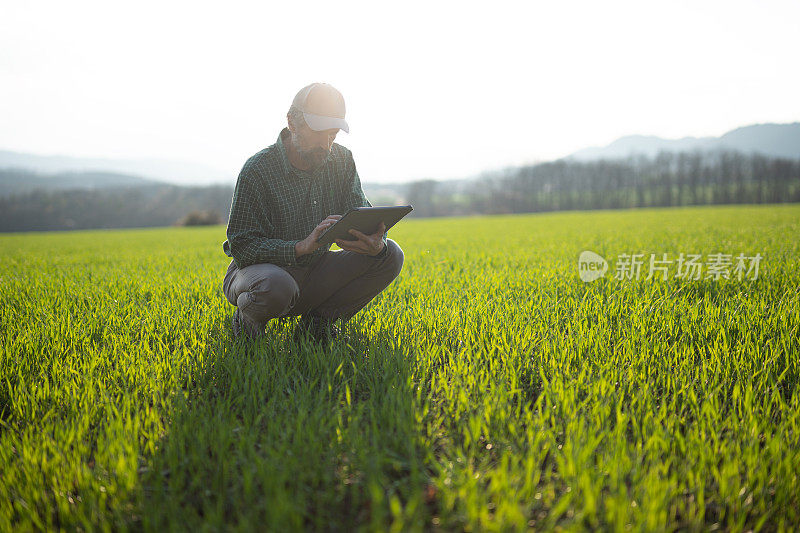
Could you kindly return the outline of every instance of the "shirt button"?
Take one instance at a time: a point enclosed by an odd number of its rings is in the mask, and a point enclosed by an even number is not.
[[[318,204],[317,203],[317,201],[315,200],[311,203],[314,205]]]

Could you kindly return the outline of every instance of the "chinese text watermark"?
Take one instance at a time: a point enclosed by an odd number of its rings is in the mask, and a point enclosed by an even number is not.
[[[758,278],[760,266],[763,257],[760,253],[750,256],[741,253],[737,255],[721,253],[703,254],[685,254],[681,252],[677,257],[671,258],[669,254],[622,253],[617,256],[613,278],[619,280],[633,280],[659,278],[663,280],[673,279],[695,280],[706,279],[719,280],[723,279],[754,280]],[[590,251],[585,251],[580,254],[578,264],[580,279],[585,282],[591,282],[605,276],[609,269],[608,262],[600,255]]]

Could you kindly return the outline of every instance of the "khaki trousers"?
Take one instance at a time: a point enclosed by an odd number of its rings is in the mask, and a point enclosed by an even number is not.
[[[387,250],[385,255],[379,259],[343,250],[325,252],[314,265],[280,267],[270,263],[254,264],[239,270],[232,260],[223,281],[223,291],[228,301],[239,308],[241,316],[248,324],[243,324],[248,330],[262,332],[267,321],[280,317],[311,314],[334,320],[339,319],[348,320],[391,283],[398,275],[402,267],[404,257],[402,249],[391,239],[387,239]]]

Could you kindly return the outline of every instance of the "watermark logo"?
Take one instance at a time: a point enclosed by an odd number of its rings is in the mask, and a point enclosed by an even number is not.
[[[708,254],[704,259],[703,254],[687,254],[681,253],[674,259],[667,254],[649,254],[649,260],[645,253],[624,253],[617,256],[613,278],[620,281],[659,278],[663,280],[674,279],[692,280],[709,279],[716,281],[723,279],[745,279],[754,281],[758,278],[763,257],[760,253],[750,256],[741,253],[737,255],[721,253]],[[583,251],[579,258],[579,276],[582,281],[591,282],[603,277],[609,269],[608,263],[599,255],[590,251]]]
[[[592,282],[604,276],[609,268],[607,261],[601,256],[591,251],[583,251],[579,257],[578,263],[580,279],[585,282]]]

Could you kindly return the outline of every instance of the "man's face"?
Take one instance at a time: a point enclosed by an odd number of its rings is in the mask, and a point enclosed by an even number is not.
[[[313,130],[304,123],[290,128],[292,135],[292,143],[299,157],[313,170],[322,166],[325,162],[331,150],[332,145],[339,130],[335,129],[326,130],[317,132]]]

